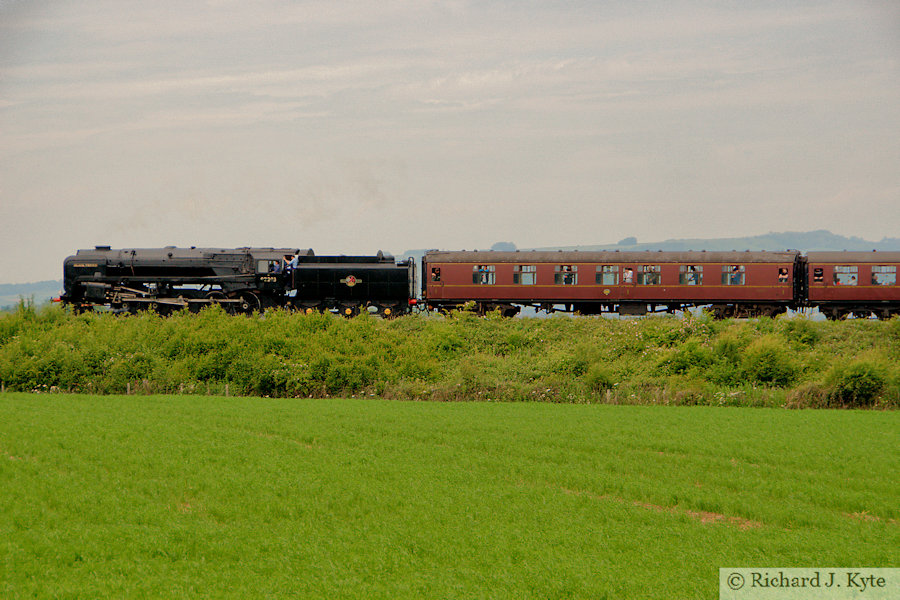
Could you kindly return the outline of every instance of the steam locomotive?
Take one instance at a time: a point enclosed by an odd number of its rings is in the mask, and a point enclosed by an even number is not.
[[[279,307],[310,311],[330,311],[352,316],[363,310],[388,317],[407,313],[415,302],[415,267],[413,261],[397,263],[392,256],[379,252],[374,256],[318,256],[310,249],[286,248],[196,248],[112,249],[108,246],[98,246],[80,251],[64,260],[64,292],[60,300],[80,310],[101,306],[123,312],[151,309],[164,314],[177,309],[196,311],[207,305],[219,305],[229,312],[246,313]]]

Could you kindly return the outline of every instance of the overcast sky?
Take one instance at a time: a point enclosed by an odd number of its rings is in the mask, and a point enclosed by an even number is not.
[[[62,260],[76,249],[105,243],[117,247],[270,245],[314,248],[318,254],[395,252],[416,248],[472,249],[510,240],[520,247],[612,243],[630,235],[646,241],[685,237],[727,237],[822,228],[875,240],[900,234],[900,3],[856,0],[776,2],[574,1],[367,1],[0,0],[0,283],[60,278]]]

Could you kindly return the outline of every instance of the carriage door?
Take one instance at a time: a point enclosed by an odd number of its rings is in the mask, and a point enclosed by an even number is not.
[[[423,272],[422,276],[423,280],[424,296],[428,299],[440,299],[444,298],[443,289],[442,266],[438,265],[428,264],[423,259]]]

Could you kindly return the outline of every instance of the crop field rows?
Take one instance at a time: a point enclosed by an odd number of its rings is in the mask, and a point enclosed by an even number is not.
[[[715,598],[719,566],[899,566],[900,416],[894,411],[790,411],[760,408],[627,406],[532,403],[432,403],[363,399],[322,399],[57,395],[5,393],[0,400],[0,598],[204,597],[341,598]]]

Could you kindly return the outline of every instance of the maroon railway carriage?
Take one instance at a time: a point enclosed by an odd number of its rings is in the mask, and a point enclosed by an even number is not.
[[[423,298],[429,309],[449,309],[473,300],[480,312],[498,309],[505,315],[516,315],[523,306],[530,306],[550,312],[560,310],[591,314],[614,312],[631,315],[680,310],[693,306],[710,305],[718,317],[776,315],[797,304],[795,298],[800,298],[803,284],[800,253],[795,252],[632,252],[526,251],[522,252],[476,251],[428,251],[423,258]]]
[[[865,318],[873,314],[882,319],[900,314],[900,287],[897,280],[897,272],[900,265],[900,252],[873,252],[808,252],[806,259],[806,276],[808,283],[807,301],[809,306],[816,307],[830,319],[842,319],[850,315]]]

